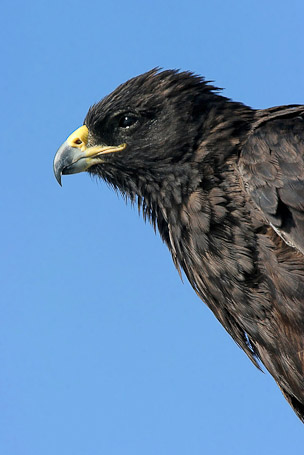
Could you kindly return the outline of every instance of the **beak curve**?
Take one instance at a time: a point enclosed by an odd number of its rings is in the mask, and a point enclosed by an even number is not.
[[[56,179],[61,186],[61,176],[67,174],[73,174],[83,172],[87,170],[94,165],[102,162],[102,155],[117,152],[125,149],[127,144],[123,144],[116,146],[100,145],[89,147],[87,147],[88,137],[88,128],[84,125],[70,135],[66,141],[61,145],[56,154],[54,159],[53,168]]]
[[[86,160],[83,156],[83,152],[70,146],[66,140],[60,147],[57,152],[54,159],[53,168],[56,179],[61,186],[61,178],[62,174],[71,174],[84,171],[87,169]]]

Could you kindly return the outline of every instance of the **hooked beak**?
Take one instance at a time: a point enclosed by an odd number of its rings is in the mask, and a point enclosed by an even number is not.
[[[84,125],[71,134],[65,142],[59,148],[55,156],[53,166],[55,176],[59,184],[61,185],[61,176],[64,174],[71,174],[83,172],[87,170],[95,164],[102,162],[102,155],[117,152],[125,149],[127,144],[123,144],[116,146],[100,145],[89,147],[87,147],[88,139],[88,128]]]

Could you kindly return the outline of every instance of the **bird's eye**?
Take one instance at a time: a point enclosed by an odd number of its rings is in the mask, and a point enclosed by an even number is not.
[[[120,120],[119,123],[119,127],[122,128],[130,128],[130,126],[134,125],[137,121],[138,120],[136,116],[130,114],[128,115],[123,115]]]

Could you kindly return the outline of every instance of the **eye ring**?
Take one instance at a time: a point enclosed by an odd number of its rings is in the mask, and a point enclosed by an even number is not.
[[[128,129],[136,123],[137,123],[138,119],[135,115],[130,113],[131,114],[123,114],[120,119],[119,122],[119,127],[121,128]]]

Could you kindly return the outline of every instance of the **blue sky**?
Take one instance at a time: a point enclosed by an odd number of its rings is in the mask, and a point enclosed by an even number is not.
[[[1,204],[2,208],[0,273],[2,282],[0,346],[0,453],[5,455],[160,454],[220,454],[295,453],[304,443],[303,428],[269,375],[260,373],[233,342],[186,282],[181,282],[165,247],[150,227],[139,218],[136,212],[102,183],[98,183],[85,174],[64,177],[61,189],[52,174],[52,161],[57,148],[69,134],[81,124],[89,106],[129,78],[156,66],[193,70],[225,88],[224,95],[258,108],[283,104],[304,103],[304,76],[303,33],[304,5],[303,1],[194,1],[114,2],[42,1],[6,2],[2,8],[1,43],[2,129]]]

